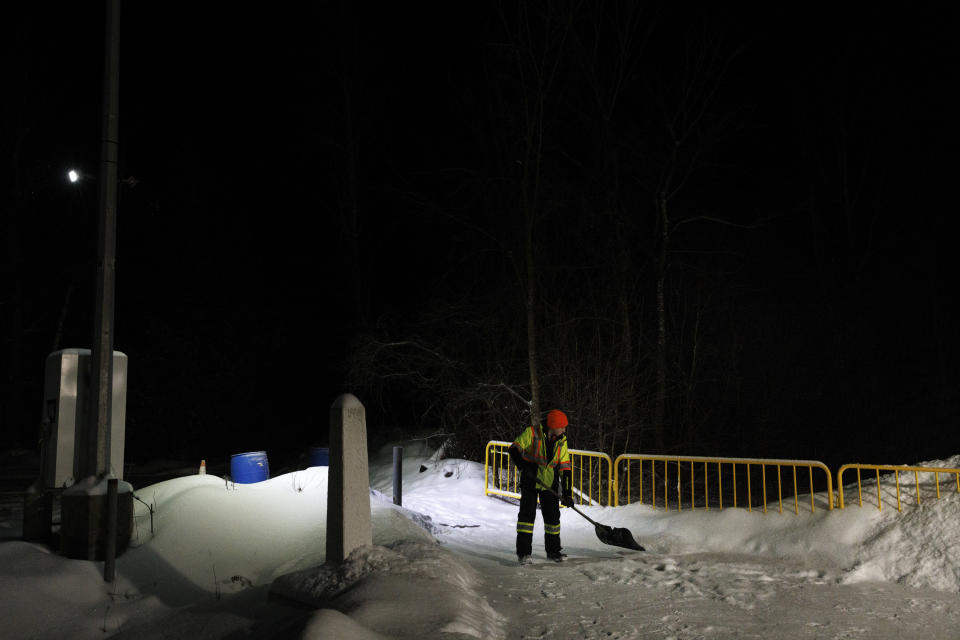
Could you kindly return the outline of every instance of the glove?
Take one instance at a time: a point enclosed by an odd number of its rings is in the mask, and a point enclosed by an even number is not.
[[[519,468],[522,476],[536,478],[538,474],[538,465],[532,462],[526,461],[522,461],[518,468]]]
[[[516,467],[522,471],[526,465],[526,461],[523,460],[520,450],[516,447],[513,446],[508,449],[508,453],[512,461]]]
[[[567,493],[565,492],[562,496],[560,500],[561,504],[566,507],[573,507],[574,505],[573,497],[571,493]]]

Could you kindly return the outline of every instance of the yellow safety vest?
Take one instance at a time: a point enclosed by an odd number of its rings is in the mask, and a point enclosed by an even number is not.
[[[538,488],[552,488],[556,471],[570,471],[572,467],[565,434],[558,440],[551,451],[552,446],[550,440],[544,435],[542,426],[535,427],[531,426],[523,431],[513,442],[512,446],[519,449],[524,460],[538,464],[537,482]]]

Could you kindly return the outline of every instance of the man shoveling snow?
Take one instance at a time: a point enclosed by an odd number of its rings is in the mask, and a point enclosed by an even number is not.
[[[516,552],[520,563],[526,565],[532,553],[532,539],[538,499],[540,504],[544,523],[544,540],[547,557],[560,563],[566,555],[561,552],[560,529],[560,503],[568,507],[573,507],[571,461],[565,432],[568,425],[568,418],[562,411],[552,410],[546,416],[547,429],[545,433],[542,425],[532,426],[522,432],[515,440],[509,450],[511,458],[521,473],[520,489],[521,495],[517,524]]]

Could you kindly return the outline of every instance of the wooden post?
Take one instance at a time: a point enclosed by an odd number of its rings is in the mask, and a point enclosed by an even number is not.
[[[395,446],[393,449],[393,502],[395,505],[402,506],[402,470],[403,450],[403,446]]]

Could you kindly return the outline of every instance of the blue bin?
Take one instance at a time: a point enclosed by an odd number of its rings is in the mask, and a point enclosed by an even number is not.
[[[313,447],[310,449],[309,462],[308,467],[329,466],[329,448],[325,447]]]
[[[238,454],[233,454],[231,458],[231,475],[233,482],[240,484],[250,484],[263,481],[269,479],[269,468],[267,454],[263,451]]]

